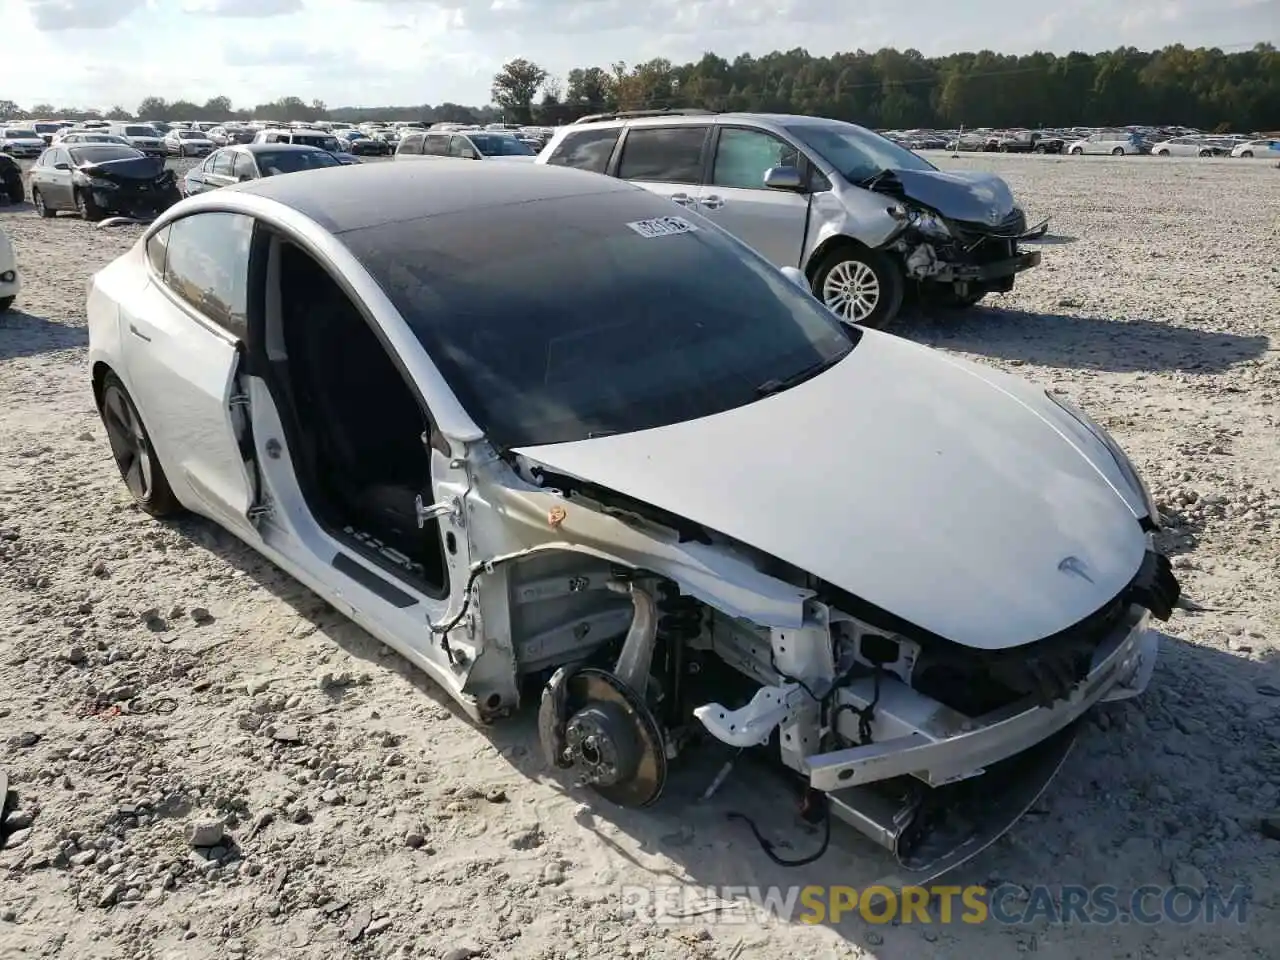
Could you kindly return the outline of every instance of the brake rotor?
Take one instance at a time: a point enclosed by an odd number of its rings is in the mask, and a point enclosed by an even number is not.
[[[565,687],[565,702],[568,719],[564,729],[564,749],[572,767],[581,773],[583,781],[608,800],[624,807],[643,807],[653,804],[664,790],[667,774],[667,761],[662,732],[643,698],[613,674],[596,668],[585,668],[570,676]]]

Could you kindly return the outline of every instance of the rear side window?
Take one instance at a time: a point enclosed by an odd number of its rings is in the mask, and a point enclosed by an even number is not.
[[[632,180],[694,184],[700,183],[703,149],[708,128],[703,126],[660,127],[632,127],[626,135],[618,176],[623,179]]]
[[[423,151],[424,134],[415,134],[403,138],[398,145],[396,153],[401,154],[411,154],[420,155]]]
[[[238,178],[243,177],[247,177],[251,178],[256,177],[256,172],[251,154],[241,151],[236,151],[233,166],[233,175]]]
[[[248,216],[223,212],[196,213],[170,224],[164,275],[165,283],[177,295],[210,320],[234,336],[242,338],[246,335],[248,265],[254,221]]]
[[[548,164],[572,167],[602,174],[606,172],[608,162],[621,133],[621,127],[590,129],[567,134],[547,160]]]
[[[450,139],[448,136],[434,135],[426,136],[423,146],[422,153],[425,155],[440,156],[444,156],[448,155],[448,151]]]
[[[212,166],[211,171],[214,175],[226,176],[231,176],[233,163],[232,155],[226,151],[221,151],[215,155]]]

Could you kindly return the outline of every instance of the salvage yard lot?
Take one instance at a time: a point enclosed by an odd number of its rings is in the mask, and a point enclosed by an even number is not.
[[[84,280],[138,237],[138,226],[99,229],[68,216],[42,222],[28,207],[0,209],[26,288],[0,328],[0,765],[31,821],[0,852],[0,956],[251,958],[373,956],[568,958],[999,957],[1034,951],[1041,957],[1271,957],[1280,938],[1280,842],[1262,836],[1258,820],[1280,808],[1280,256],[1280,172],[1266,164],[1234,161],[931,156],[944,169],[991,169],[1006,177],[1034,220],[1054,217],[1042,267],[1020,277],[1016,291],[962,315],[906,316],[896,332],[1062,389],[1116,435],[1165,507],[1170,527],[1161,535],[1191,602],[1170,621],[1152,687],[1142,699],[1097,710],[1057,782],[1012,833],[945,882],[1035,885],[1251,885],[1245,924],[1168,924],[874,925],[851,913],[835,927],[755,921],[746,906],[659,925],[628,916],[622,886],[867,884],[891,871],[874,848],[838,826],[830,852],[812,868],[775,868],[727,811],[766,806],[750,768],[736,770],[710,804],[692,804],[720,761],[680,773],[663,803],[651,811],[617,811],[549,775],[540,757],[531,709],[506,725],[482,731],[459,718],[424,678],[231,537],[201,520],[162,525],[137,512],[118,478],[89,393],[85,356]],[[182,835],[191,819],[228,814],[240,859],[221,865],[196,859]],[[761,828],[792,843],[791,858],[816,848],[789,807],[774,807]]]

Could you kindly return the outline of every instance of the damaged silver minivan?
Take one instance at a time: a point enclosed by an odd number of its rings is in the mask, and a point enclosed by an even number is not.
[[[599,114],[561,128],[538,157],[537,163],[573,167],[626,179],[698,212],[747,243],[778,266],[800,268],[816,296],[847,322],[882,329],[897,316],[910,283],[916,283],[927,302],[950,307],[970,307],[989,293],[1011,291],[1017,274],[1040,263],[1039,251],[1020,249],[1019,243],[1044,236],[1048,219],[1030,227],[1006,183],[996,175],[978,172],[943,172],[910,150],[855,124],[814,117],[682,110]]]

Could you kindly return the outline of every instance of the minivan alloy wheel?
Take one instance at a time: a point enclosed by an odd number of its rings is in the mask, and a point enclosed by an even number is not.
[[[861,323],[872,314],[880,300],[880,283],[870,266],[858,260],[846,260],[835,265],[828,274],[823,284],[822,297],[827,306],[848,322]]]

